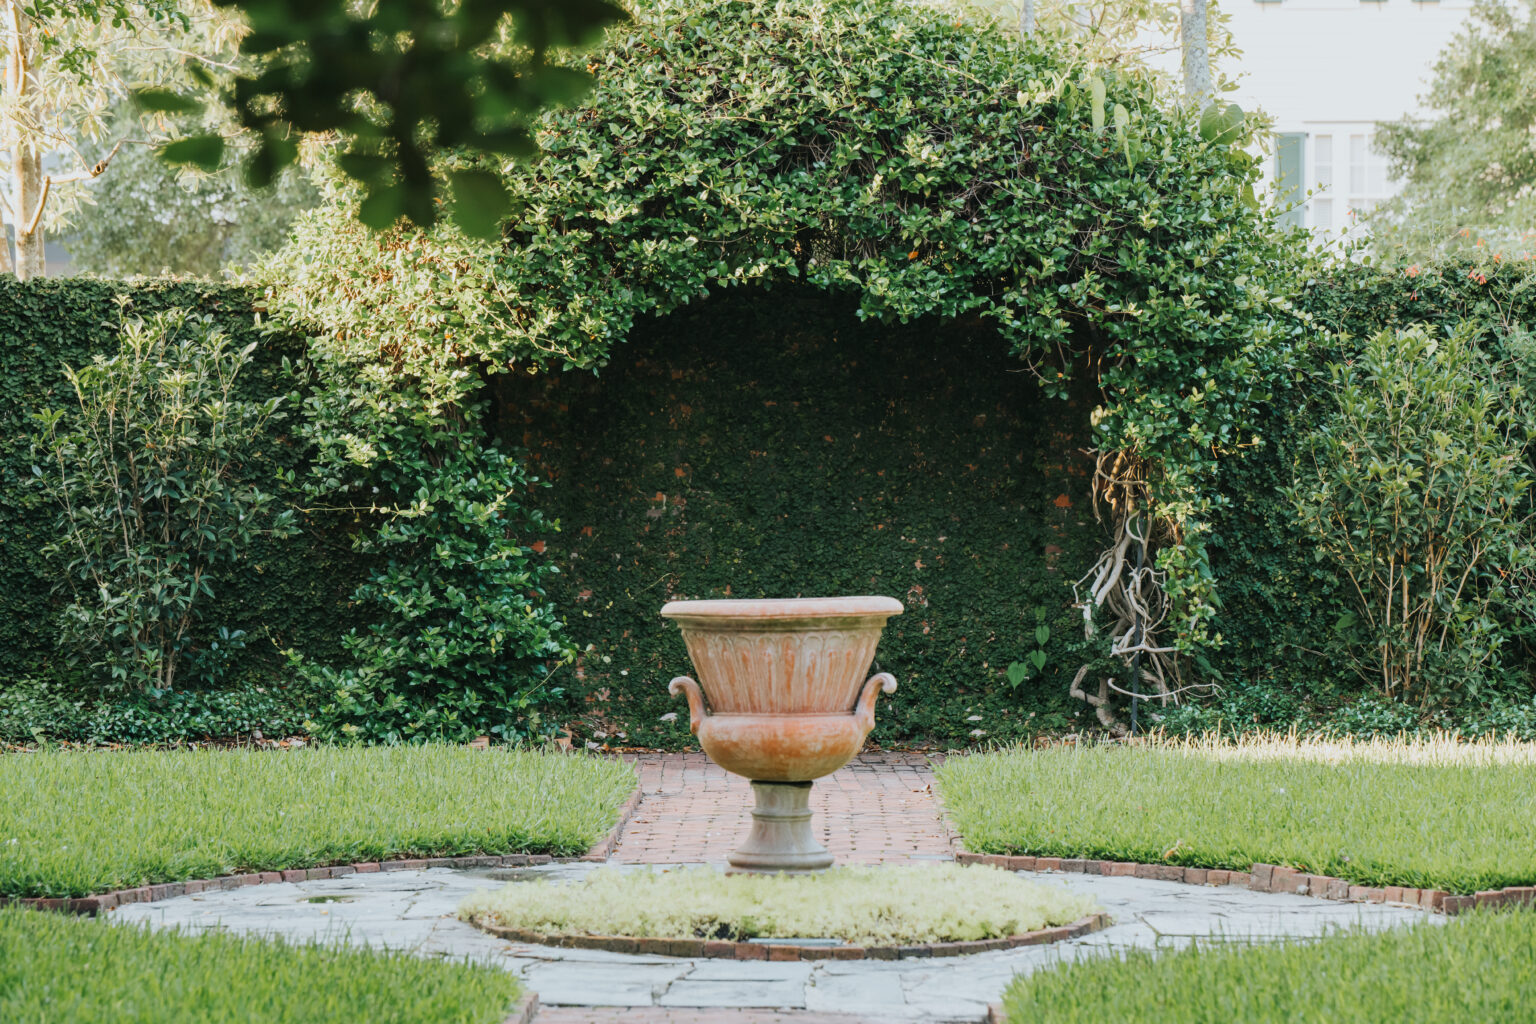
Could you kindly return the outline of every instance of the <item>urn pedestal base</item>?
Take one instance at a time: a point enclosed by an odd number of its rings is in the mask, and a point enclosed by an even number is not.
[[[751,781],[755,801],[752,828],[745,842],[727,858],[733,872],[811,872],[823,870],[833,865],[833,857],[816,839],[812,829],[809,801],[812,782],[777,782]]]

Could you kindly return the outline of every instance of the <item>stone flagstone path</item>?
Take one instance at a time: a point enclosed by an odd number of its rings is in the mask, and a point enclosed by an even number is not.
[[[856,1024],[893,1021],[980,1021],[1012,977],[1066,959],[1101,956],[1130,948],[1170,948],[1194,942],[1257,941],[1316,936],[1341,926],[1385,927],[1425,919],[1416,909],[1121,877],[1044,873],[1035,878],[1093,894],[1116,921],[1110,928],[1075,941],[953,958],[886,961],[747,962],[676,958],[542,947],[499,940],[455,919],[453,910],[472,891],[513,881],[575,879],[601,866],[581,862],[524,869],[394,871],[212,892],[117,908],[110,918],[199,931],[213,929],[407,949],[420,955],[475,959],[517,973],[541,998],[540,1024]],[[610,861],[618,870],[646,870],[655,863],[722,862],[745,828],[746,785],[712,769],[698,756],[644,757],[639,762],[644,797]],[[891,862],[947,859],[948,839],[924,763],[909,756],[874,755],[836,774],[814,808],[857,810],[855,834],[828,837],[841,858]]]

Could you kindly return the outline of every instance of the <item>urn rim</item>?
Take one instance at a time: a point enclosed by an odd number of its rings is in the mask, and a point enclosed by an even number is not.
[[[827,619],[885,617],[902,614],[905,609],[900,601],[890,597],[870,595],[765,599],[724,599],[678,600],[669,602],[660,609],[660,616],[684,622],[701,623],[751,620],[763,622],[802,619]]]

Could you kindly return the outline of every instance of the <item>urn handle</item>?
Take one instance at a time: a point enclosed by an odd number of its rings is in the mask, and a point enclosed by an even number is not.
[[[897,688],[897,680],[892,674],[883,672],[870,677],[863,686],[855,707],[854,712],[866,734],[873,728],[875,706],[879,695],[882,691],[887,694],[894,693]]]
[[[675,696],[681,693],[686,696],[690,714],[690,731],[696,735],[701,721],[707,714],[702,691],[698,683],[690,677],[678,676],[671,680],[668,688],[669,694]]]

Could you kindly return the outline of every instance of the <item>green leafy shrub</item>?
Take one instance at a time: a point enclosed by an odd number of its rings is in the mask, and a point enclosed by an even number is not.
[[[538,732],[543,726],[535,704],[558,696],[558,687],[547,686],[550,675],[569,654],[555,610],[545,597],[544,578],[559,571],[516,538],[553,530],[556,526],[518,500],[535,483],[521,466],[495,448],[458,448],[430,474],[392,461],[378,466],[378,479],[401,490],[418,485],[413,505],[387,518],[375,533],[361,533],[357,541],[383,563],[354,596],[370,610],[370,624],[352,631],[342,642],[351,663],[317,666],[295,658],[321,703],[309,726],[321,738],[393,743],[428,740],[467,740],[483,734],[510,741]]]
[[[583,103],[540,120],[541,160],[501,168],[513,208],[500,239],[475,241],[451,230],[366,232],[354,222],[356,195],[341,194],[299,224],[298,241],[270,265],[272,302],[286,316],[314,326],[335,425],[321,447],[360,469],[450,443],[482,444],[523,410],[498,402],[499,377],[606,366],[640,322],[740,286],[800,284],[849,299],[857,318],[889,325],[947,321],[993,339],[1053,402],[1083,393],[1090,449],[1127,453],[1161,528],[1152,560],[1168,591],[1168,643],[1185,650],[1220,642],[1209,628],[1217,586],[1205,555],[1216,458],[1251,445],[1255,415],[1286,383],[1309,328],[1289,304],[1303,245],[1279,233],[1250,197],[1257,164],[1223,137],[1203,138],[1193,112],[1160,104],[1154,84],[1133,70],[1096,73],[1079,50],[1010,38],[923,7],[841,0],[811,5],[693,0],[639,5],[635,26],[613,31],[602,51],[583,57],[597,83]],[[427,432],[407,451],[392,432],[403,422]],[[680,595],[669,578],[654,590],[655,604]],[[529,423],[523,445],[535,449],[543,425]],[[1092,559],[1059,567],[1063,576],[1079,576]],[[409,486],[391,489],[386,503],[410,501]]]
[[[1525,456],[1528,426],[1516,416],[1524,394],[1502,368],[1479,356],[1466,330],[1438,339],[1424,329],[1375,333],[1351,361],[1334,366],[1335,415],[1310,438],[1310,465],[1299,466],[1292,496],[1299,519],[1317,539],[1317,558],[1331,560],[1352,583],[1355,614],[1339,622],[1361,674],[1374,679],[1385,697],[1416,698],[1422,708],[1458,688],[1475,692],[1483,675],[1496,667],[1504,637],[1495,611],[1518,599],[1518,582],[1529,580],[1534,559],[1528,532],[1530,472]],[[1523,611],[1536,611],[1527,599]]]
[[[38,679],[23,679],[0,688],[0,742],[27,744],[44,740],[98,744],[174,744],[192,741],[252,736],[279,737],[304,733],[306,716],[297,694],[246,680],[244,685],[212,690],[167,690],[102,697],[96,693]]]
[[[1521,386],[1524,404],[1509,404],[1518,422],[1536,425],[1530,406],[1533,361],[1524,324],[1536,321],[1536,280],[1531,263],[1484,252],[1477,258],[1450,258],[1421,263],[1318,259],[1310,269],[1311,280],[1295,302],[1319,330],[1314,345],[1302,351],[1284,398],[1259,412],[1259,446],[1241,458],[1220,460],[1215,486],[1226,500],[1212,517],[1211,567],[1221,587],[1221,605],[1212,621],[1225,643],[1205,652],[1202,670],[1221,683],[1222,692],[1209,701],[1168,712],[1164,722],[1174,728],[1233,730],[1271,727],[1357,731],[1366,735],[1404,720],[1398,711],[1383,717],[1379,701],[1351,711],[1364,686],[1336,624],[1347,614],[1358,618],[1352,585],[1332,560],[1315,558],[1316,540],[1286,494],[1296,483],[1296,466],[1311,465],[1309,438],[1319,424],[1328,422],[1336,409],[1330,365],[1352,361],[1363,343],[1381,331],[1421,327],[1434,333],[1465,330],[1484,359],[1506,367],[1505,379]],[[1503,607],[1490,607],[1501,637],[1501,672],[1484,678],[1477,693],[1444,693],[1444,703],[1428,710],[1408,709],[1414,730],[1446,728],[1479,735],[1500,722],[1518,723],[1536,685],[1536,637],[1525,604],[1532,586],[1519,583]],[[1502,400],[1513,403],[1514,387],[1509,387]]]
[[[77,405],[39,412],[38,464],[32,471],[58,508],[56,538],[43,549],[59,561],[59,584],[70,596],[61,616],[61,643],[109,687],[133,691],[156,691],[172,688],[220,568],[241,558],[259,535],[282,536],[294,531],[292,511],[277,509],[274,496],[236,476],[281,402],[276,396],[255,403],[235,397],[236,378],[248,363],[255,344],[236,351],[210,317],[175,309],[122,323],[119,351],[66,371]]]
[[[282,362],[303,359],[304,341],[295,330],[276,326],[263,312],[259,296],[246,288],[162,280],[131,284],[82,278],[47,278],[23,282],[0,278],[0,329],[12,342],[0,347],[0,516],[0,679],[38,678],[69,683],[82,699],[97,697],[96,687],[82,679],[58,649],[58,613],[70,594],[57,592],[58,565],[41,550],[56,534],[57,507],[33,475],[37,410],[77,403],[60,365],[79,366],[119,350],[118,326],[125,314],[146,319],[161,311],[184,308],[215,319],[235,349],[258,345],[234,382],[237,399],[258,403],[294,390],[292,376]],[[203,599],[203,616],[180,684],[234,689],[287,685],[284,648],[297,648],[320,661],[336,658],[340,640],[360,619],[348,597],[369,569],[367,557],[351,551],[346,534],[353,516],[309,508],[300,488],[286,477],[305,478],[313,448],[294,429],[296,403],[285,401],[282,415],[269,419],[240,474],[245,481],[276,493],[281,504],[295,508],[302,537],[257,536],[242,558],[219,566],[220,587]],[[220,640],[219,628],[236,636],[237,652]],[[207,657],[218,642],[219,657]]]

